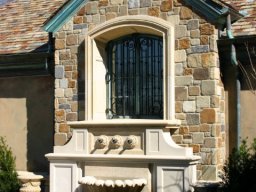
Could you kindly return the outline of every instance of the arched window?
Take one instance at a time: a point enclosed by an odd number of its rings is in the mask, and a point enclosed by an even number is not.
[[[108,43],[106,48],[108,61],[106,81],[107,85],[107,118],[124,118],[147,119],[163,119],[163,42],[162,37],[142,34],[132,34],[113,40]]]

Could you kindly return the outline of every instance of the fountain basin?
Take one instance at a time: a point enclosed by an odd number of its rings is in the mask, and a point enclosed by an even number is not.
[[[91,192],[113,192],[117,191],[128,192],[140,192],[144,187],[147,183],[147,180],[143,178],[125,179],[126,180],[120,179],[105,179],[97,178],[93,176],[84,176],[86,177],[82,177],[78,182],[83,185],[86,191]]]

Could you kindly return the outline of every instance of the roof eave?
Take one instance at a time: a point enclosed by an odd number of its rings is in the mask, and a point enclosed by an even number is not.
[[[208,20],[214,24],[220,27],[220,28],[224,28],[226,24],[226,16],[227,14],[231,14],[231,21],[232,23],[238,20],[244,16],[237,11],[226,6],[223,6],[212,1],[198,0],[185,0],[186,4],[190,5],[192,7],[197,10],[204,15],[207,19]]]
[[[89,1],[90,0],[70,0],[62,7],[58,10],[56,14],[47,21],[46,22],[43,27],[44,30],[48,32],[52,32],[53,33],[58,31],[73,15]]]

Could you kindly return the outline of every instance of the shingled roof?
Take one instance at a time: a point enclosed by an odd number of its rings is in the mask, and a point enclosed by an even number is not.
[[[48,41],[48,33],[43,30],[42,27],[45,21],[51,17],[59,8],[69,0],[4,0],[0,0],[0,54],[24,53],[25,52],[40,51],[44,50],[44,46]],[[233,30],[235,36],[246,35],[256,35],[256,1],[252,0],[211,0],[213,1],[226,4],[238,10],[242,13],[246,14],[246,16],[233,24]]]
[[[237,9],[240,13],[244,14],[245,16],[238,21],[233,24],[233,28],[232,28],[234,36],[241,36],[252,35],[256,35],[256,1],[254,0],[220,0],[232,6]]]
[[[34,50],[40,51],[40,48],[48,42],[48,32],[43,31],[42,27],[44,22],[59,8],[64,4],[66,0],[0,0],[0,54],[7,54],[36,51]]]

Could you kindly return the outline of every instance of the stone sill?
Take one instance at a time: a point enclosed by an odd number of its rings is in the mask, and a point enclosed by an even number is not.
[[[78,128],[97,127],[130,127],[128,126],[137,127],[148,127],[157,128],[176,129],[180,127],[181,121],[176,119],[172,120],[157,120],[137,119],[112,119],[110,120],[100,120],[80,121],[76,121],[68,122],[68,125],[70,125],[72,129],[73,128]]]
[[[50,160],[79,160],[88,162],[90,161],[94,162],[96,161],[103,162],[101,161],[107,162],[105,161],[116,162],[116,161],[120,162],[120,161],[128,163],[130,162],[135,163],[133,162],[144,163],[161,163],[173,161],[174,164],[184,164],[184,162],[186,162],[190,164],[197,164],[201,158],[202,157],[193,155],[194,156],[178,156],[158,155],[111,155],[113,154],[107,155],[96,154],[94,155],[76,154],[56,153],[51,153],[46,155],[49,161]]]

